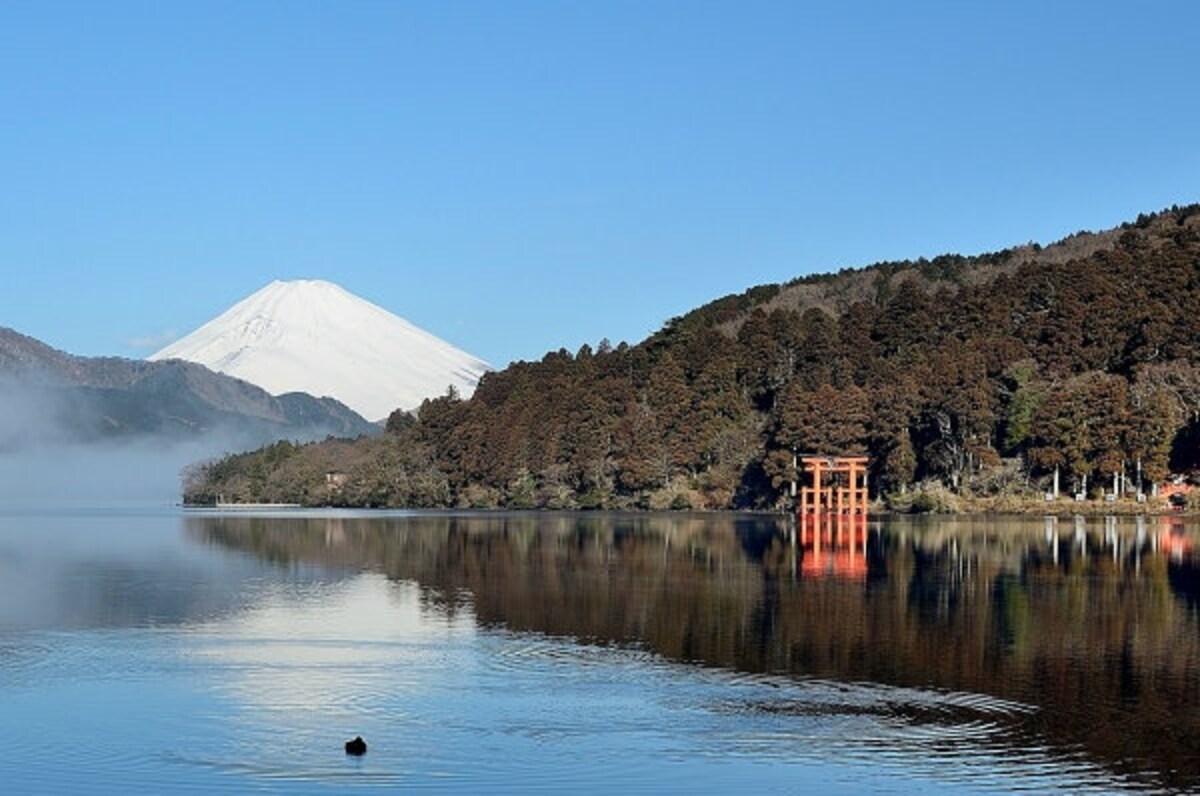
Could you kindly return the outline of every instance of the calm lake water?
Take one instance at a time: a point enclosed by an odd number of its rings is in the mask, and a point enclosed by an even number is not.
[[[378,790],[584,793],[1193,791],[1200,781],[1200,528],[1169,519],[872,519],[862,526],[800,527],[775,517],[579,514],[186,513],[175,510],[62,510],[0,509],[0,789],[5,793],[342,793]],[[366,757],[347,758],[341,744],[360,733],[371,745]]]

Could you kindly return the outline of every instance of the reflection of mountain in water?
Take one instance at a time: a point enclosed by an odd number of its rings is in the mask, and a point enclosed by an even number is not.
[[[1079,749],[1113,770],[1178,788],[1200,785],[1200,690],[1200,625],[1197,621],[1195,530],[1153,520],[1093,522],[998,520],[873,523],[866,536],[865,577],[807,577],[805,536],[772,519],[643,515],[439,515],[377,518],[310,518],[194,517],[187,520],[190,534],[271,560],[363,568],[420,584],[423,598],[450,612],[469,604],[480,622],[594,642],[639,644],[671,659],[742,670],[979,692],[1040,707],[1020,720],[1027,740],[1041,739],[1072,754]]]

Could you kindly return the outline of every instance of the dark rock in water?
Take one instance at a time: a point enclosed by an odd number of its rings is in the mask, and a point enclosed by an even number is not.
[[[366,753],[367,749],[367,744],[359,735],[352,740],[345,742],[345,750],[346,754],[351,755],[360,756]]]

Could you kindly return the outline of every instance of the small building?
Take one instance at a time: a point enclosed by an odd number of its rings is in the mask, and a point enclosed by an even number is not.
[[[1182,507],[1186,506],[1188,499],[1194,488],[1191,484],[1181,477],[1177,477],[1170,480],[1161,487],[1158,493],[1160,497],[1165,499],[1173,506],[1178,507]]]

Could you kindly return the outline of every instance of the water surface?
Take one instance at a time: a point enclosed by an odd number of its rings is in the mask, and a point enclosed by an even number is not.
[[[834,792],[1187,791],[1200,788],[1200,582],[1193,545],[1199,529],[1175,520],[883,520],[800,529],[784,518],[721,515],[284,513],[257,515],[118,510],[22,511],[0,512],[0,778],[6,793],[345,793],[383,788],[456,792]],[[358,733],[371,745],[365,758],[346,758],[340,745]]]

